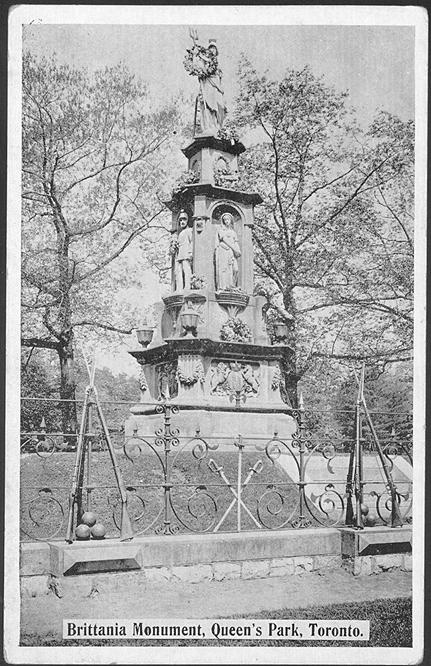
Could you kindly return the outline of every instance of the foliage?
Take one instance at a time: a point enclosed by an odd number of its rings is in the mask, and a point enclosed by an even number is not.
[[[145,268],[144,252],[151,256],[152,248],[165,232],[162,214],[163,208],[157,198],[156,188],[163,175],[163,153],[167,150],[177,119],[174,106],[159,110],[153,109],[145,87],[121,65],[89,74],[86,70],[58,64],[54,58],[38,60],[27,52],[23,64],[23,121],[22,234],[23,322],[22,341],[25,346],[54,350],[58,356],[60,368],[60,397],[69,399],[74,397],[74,339],[103,331],[106,335],[129,334],[138,313],[120,297],[124,288],[139,284],[139,269]],[[65,412],[63,426],[73,430],[76,426],[74,414]],[[129,270],[132,243],[139,247],[138,259],[133,261],[134,271]]]
[[[43,400],[43,398],[53,399],[58,393],[58,377],[50,363],[43,360],[37,349],[30,355],[24,351],[21,356],[21,431],[26,432],[39,431],[43,419],[47,428],[51,430],[58,430],[61,426],[60,412],[56,403],[49,400]],[[29,400],[24,398],[38,398],[38,400]]]
[[[218,131],[217,136],[220,139],[228,141],[233,144],[239,141],[239,134],[237,129],[229,120],[225,121],[223,125]]]
[[[218,69],[218,61],[217,56],[208,49],[195,43],[193,49],[187,49],[186,52],[183,63],[186,70],[190,75],[198,76],[199,78],[203,78],[215,75]],[[197,61],[196,56],[200,56]]]
[[[25,432],[39,431],[43,417],[48,431],[62,432],[61,405],[56,399],[58,396],[59,374],[56,368],[55,355],[51,353],[52,359],[47,361],[46,354],[38,350],[34,350],[28,360],[28,354],[23,353],[21,364],[21,430]],[[114,404],[123,401],[132,404],[139,401],[138,380],[123,373],[115,374],[106,367],[96,368],[95,383],[107,421],[113,426],[118,428],[122,427],[128,411],[128,404]],[[80,409],[88,382],[88,374],[82,360],[79,356],[75,362],[77,395]],[[38,398],[30,400],[25,398]]]
[[[383,373],[377,373],[371,368],[365,373],[365,396],[369,409],[376,411],[389,411],[395,414],[410,411],[410,407],[412,403],[413,384],[411,372],[406,372],[406,368],[397,369],[393,368]],[[341,384],[335,397],[334,404],[334,409],[346,409],[348,404],[351,408],[355,401],[358,389],[357,383],[353,375],[349,375]]]
[[[181,191],[185,187],[199,182],[200,178],[200,172],[194,169],[190,169],[182,173],[176,182],[173,188],[173,195]]]
[[[252,341],[252,333],[248,325],[243,321],[238,318],[230,318],[222,325],[220,332],[220,339],[229,342],[242,342],[247,343]]]
[[[193,273],[191,276],[190,283],[190,288],[194,290],[198,290],[206,287],[207,286],[206,279],[202,276]]]
[[[258,140],[242,157],[242,171],[249,181],[249,187],[262,195],[264,203],[256,209],[256,223],[254,229],[255,261],[262,292],[281,318],[293,319],[294,355],[290,362],[290,397],[296,403],[297,382],[323,358],[337,359],[348,364],[364,359],[373,364],[390,363],[411,357],[413,316],[412,307],[413,247],[412,242],[413,166],[413,124],[380,111],[366,133],[359,127],[348,104],[347,93],[334,90],[321,78],[315,77],[308,67],[300,71],[288,70],[282,80],[274,81],[258,74],[244,58],[240,68],[240,90],[235,113],[238,128],[254,130]]]

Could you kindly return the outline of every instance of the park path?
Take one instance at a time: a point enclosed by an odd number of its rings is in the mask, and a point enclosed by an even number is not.
[[[191,584],[185,583],[153,584],[144,581],[131,583],[126,575],[118,574],[107,582],[94,580],[93,592],[90,597],[69,578],[62,599],[52,594],[22,599],[21,620],[22,636],[61,636],[63,618],[105,619],[140,618],[213,618],[237,615],[243,616],[264,611],[274,611],[284,608],[301,608],[318,605],[411,596],[411,573],[395,570],[355,579],[348,571],[340,570],[307,573],[281,578],[270,578],[247,580],[234,580]]]

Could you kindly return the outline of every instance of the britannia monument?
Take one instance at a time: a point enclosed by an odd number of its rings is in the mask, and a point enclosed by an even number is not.
[[[186,71],[197,78],[198,89],[194,111],[194,133],[192,141],[182,151],[188,161],[185,181],[165,203],[172,213],[170,253],[172,264],[170,294],[157,304],[158,324],[154,332],[140,331],[140,341],[144,349],[131,352],[141,366],[140,375],[141,402],[134,406],[126,427],[126,434],[147,431],[152,418],[158,423],[153,404],[168,398],[182,407],[176,420],[182,435],[193,437],[198,429],[206,436],[234,437],[238,432],[246,436],[271,436],[274,431],[285,438],[294,430],[293,420],[289,415],[290,406],[282,387],[281,362],[290,356],[286,335],[281,334],[274,340],[269,337],[262,311],[266,299],[253,293],[253,242],[254,208],[262,202],[260,194],[241,189],[238,159],[246,149],[241,142],[228,136],[223,127],[226,111],[218,51],[214,39],[205,47],[199,44],[197,32],[191,30],[192,46],[186,52],[184,63]]]

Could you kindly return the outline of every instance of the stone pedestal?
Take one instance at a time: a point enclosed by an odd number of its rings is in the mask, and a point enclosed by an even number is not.
[[[126,424],[126,437],[137,431],[148,436],[160,425],[160,416],[156,414],[154,404],[168,395],[180,408],[180,413],[175,416],[175,426],[179,427],[183,436],[192,437],[199,429],[203,437],[235,438],[239,433],[252,442],[254,436],[271,438],[276,431],[281,438],[289,438],[295,428],[295,421],[288,413],[291,407],[282,399],[280,364],[284,355],[289,353],[289,347],[222,342],[204,338],[175,338],[166,340],[165,344],[131,353],[141,365],[141,402],[131,408],[132,415]]]
[[[220,438],[220,444],[239,435],[251,442],[253,438],[290,437],[295,428],[294,420],[289,414],[291,407],[282,388],[282,368],[286,368],[292,351],[287,344],[271,344],[263,316],[265,298],[253,294],[253,255],[252,232],[254,221],[254,207],[263,201],[258,193],[241,191],[238,168],[238,157],[246,148],[239,142],[222,140],[213,136],[199,136],[182,151],[188,159],[188,173],[196,176],[196,182],[178,188],[166,205],[172,212],[172,293],[156,305],[158,323],[151,342],[145,350],[130,352],[141,366],[140,377],[141,401],[130,410],[132,414],[126,425],[126,436],[137,434],[149,436],[160,426],[160,418],[156,411],[156,403],[168,398],[181,408],[174,425],[180,429],[182,436],[193,437],[199,429],[203,437]],[[184,284],[174,278],[180,261],[187,261],[191,272],[190,289],[179,289]],[[184,235],[187,224],[191,232]]]

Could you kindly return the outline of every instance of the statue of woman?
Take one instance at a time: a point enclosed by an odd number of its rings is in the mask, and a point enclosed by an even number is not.
[[[192,49],[188,49],[184,63],[187,71],[192,75],[197,75],[199,82],[199,94],[197,100],[200,110],[201,132],[203,134],[216,136],[222,126],[226,111],[224,99],[224,92],[222,88],[222,73],[218,66],[218,50],[212,39],[207,49],[201,46],[197,42],[197,35],[192,34],[193,41],[193,45]],[[196,128],[196,116],[195,118],[195,130]]]
[[[223,290],[232,287],[238,286],[238,263],[237,259],[241,256],[241,252],[237,235],[233,227],[233,217],[231,213],[227,212],[221,216],[221,226],[217,232],[215,255],[216,281],[216,286],[217,290]]]

